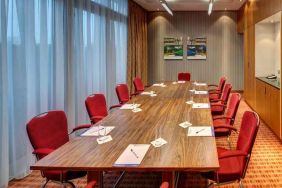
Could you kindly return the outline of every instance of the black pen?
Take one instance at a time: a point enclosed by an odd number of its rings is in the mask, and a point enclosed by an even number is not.
[[[196,134],[200,133],[202,131],[206,129],[204,128],[196,132]]]
[[[135,156],[136,158],[140,158],[139,157],[132,148],[131,151]]]

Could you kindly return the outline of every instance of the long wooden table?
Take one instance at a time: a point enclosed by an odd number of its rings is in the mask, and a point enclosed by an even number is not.
[[[189,109],[191,116],[190,120],[193,125],[202,126],[212,126],[212,119],[210,109],[191,109],[191,105],[184,103],[190,99],[190,94],[189,90],[193,85],[189,82],[181,84],[174,84],[166,81],[167,87],[160,87],[152,86],[145,91],[155,91],[157,94],[156,98],[145,95],[141,95],[134,97],[134,102],[141,104],[142,112],[134,113],[130,110],[122,110],[118,109],[99,122],[106,126],[115,126],[115,128],[110,134],[113,139],[112,141],[101,145],[97,145],[96,137],[77,137],[73,139],[35,164],[31,166],[31,170],[70,170],[74,171],[79,170],[88,171],[89,173],[107,171],[160,171],[174,174],[173,173],[177,171],[210,171],[217,170],[219,166],[215,139],[213,136],[209,137],[187,137],[187,129],[182,128],[178,124],[187,120]],[[161,136],[169,143],[159,148],[150,147],[141,164],[138,166],[113,167],[113,164],[129,144],[148,144],[155,139],[156,130],[161,130]],[[194,102],[209,102],[208,95],[194,95]],[[207,86],[200,86],[196,89],[203,90],[207,90]]]

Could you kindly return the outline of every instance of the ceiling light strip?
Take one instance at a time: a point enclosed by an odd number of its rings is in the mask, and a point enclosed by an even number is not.
[[[168,6],[165,0],[160,0],[160,2],[165,9],[169,14],[173,16],[173,12],[172,11]]]

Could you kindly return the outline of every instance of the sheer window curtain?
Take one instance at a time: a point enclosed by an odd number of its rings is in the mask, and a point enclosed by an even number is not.
[[[127,0],[24,0],[0,0],[0,116],[0,187],[6,187],[9,179],[22,177],[29,173],[29,166],[36,161],[31,154],[32,150],[26,132],[26,122],[35,115],[42,112],[55,109],[64,110],[69,118],[69,131],[77,124],[89,122],[83,101],[87,95],[98,92],[104,93],[107,97],[108,106],[117,102],[114,88],[117,83],[124,83],[126,79],[127,35]]]

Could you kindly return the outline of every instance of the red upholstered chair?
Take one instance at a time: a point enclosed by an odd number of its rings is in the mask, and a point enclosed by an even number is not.
[[[225,84],[222,95],[221,95],[220,99],[210,100],[211,104],[211,109],[212,115],[222,115],[224,113],[226,106],[227,103],[229,98],[230,93],[232,88],[231,84]]]
[[[187,72],[185,73],[178,73],[178,81],[190,81],[191,75],[191,74]]]
[[[67,119],[65,113],[62,111],[50,111],[36,116],[30,120],[27,124],[27,132],[31,143],[34,149],[33,154],[35,154],[38,160],[39,160],[51,153],[61,146],[69,141],[68,128]],[[76,171],[54,170],[41,171],[42,176],[47,179],[42,187],[45,187],[47,183],[51,180],[52,181],[59,182],[65,185],[67,184],[73,187],[75,187],[73,183],[69,180],[82,177],[86,175],[86,172],[82,171]]]
[[[101,120],[108,115],[108,113],[105,96],[102,94],[93,94],[89,96],[88,96],[85,101],[85,105],[90,119],[92,124],[94,124]],[[119,107],[122,105],[113,105],[115,106],[111,106],[110,109],[117,107]]]
[[[169,183],[167,182],[163,182],[160,187],[161,188],[169,188]]]
[[[145,88],[141,79],[142,78],[136,77],[133,81],[133,82],[135,89],[135,94],[139,94],[143,92]]]
[[[122,105],[129,101],[130,100],[130,96],[128,88],[129,87],[125,84],[118,84],[116,87],[116,91],[118,99],[120,104]]]
[[[85,187],[86,188],[95,188],[96,185],[96,181],[92,181],[88,183]]]
[[[223,91],[224,86],[226,82],[226,77],[221,77],[219,83],[219,85],[216,85],[212,84],[207,86],[210,88],[209,91],[209,96],[210,100],[219,99]]]
[[[222,148],[217,148],[218,155],[219,159],[219,163],[220,167],[218,171],[214,172],[205,173],[201,174],[206,178],[213,181],[210,185],[218,184],[217,185],[234,181],[239,181],[241,187],[243,187],[243,180],[246,174],[248,166],[251,156],[253,146],[255,141],[259,126],[259,119],[258,115],[254,112],[246,111],[243,116],[240,129],[239,135],[238,137],[236,150],[229,150]]]
[[[213,116],[213,124],[215,133],[215,137],[227,137],[230,148],[231,148],[230,137],[229,139],[232,130],[236,131],[236,128],[233,127],[238,109],[240,103],[241,97],[241,95],[237,93],[232,93],[229,101],[224,115],[220,116]]]

